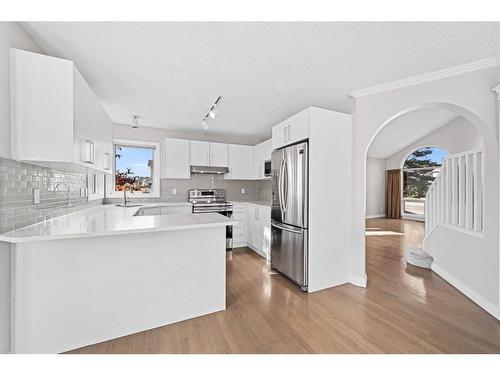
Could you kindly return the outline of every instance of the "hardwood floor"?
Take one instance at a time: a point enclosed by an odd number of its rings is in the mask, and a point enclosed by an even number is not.
[[[108,341],[76,350],[71,353],[500,353],[500,322],[488,314],[432,271],[406,265],[403,258],[404,249],[408,247],[420,247],[423,236],[423,224],[410,221],[387,219],[372,219],[367,221],[367,259],[368,289],[360,288],[348,284],[311,294],[304,293],[280,275],[272,272],[264,260],[249,249],[239,249],[227,254],[227,310],[217,313]]]

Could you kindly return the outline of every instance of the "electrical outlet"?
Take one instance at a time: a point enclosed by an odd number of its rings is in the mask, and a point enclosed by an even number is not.
[[[40,202],[40,189],[36,188],[34,188],[33,191],[33,198],[34,204],[39,204]]]
[[[176,195],[177,194],[177,190],[178,189],[174,188],[172,190],[172,195]]]
[[[241,188],[241,194],[245,194],[245,189],[243,188]]]

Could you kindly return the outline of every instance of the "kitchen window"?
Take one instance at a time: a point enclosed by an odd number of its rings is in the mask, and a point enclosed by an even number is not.
[[[126,190],[130,198],[139,197],[159,197],[159,164],[160,160],[159,153],[160,146],[158,143],[150,142],[127,140],[115,140],[113,146],[113,173],[108,190],[108,196],[113,197],[123,197],[123,191]]]

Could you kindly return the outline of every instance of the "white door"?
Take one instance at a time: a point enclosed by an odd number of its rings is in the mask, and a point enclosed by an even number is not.
[[[210,143],[202,141],[190,141],[190,159],[191,165],[206,166],[210,166]]]
[[[165,158],[164,162],[165,168],[165,178],[171,178],[188,179],[191,177],[190,170],[190,140],[169,138],[165,138],[164,143],[164,152]]]
[[[222,167],[228,167],[228,146],[227,144],[219,143],[210,143],[210,164],[211,166]]]
[[[229,174],[224,177],[227,179],[239,179],[244,180],[253,178],[253,148],[252,146],[229,144],[228,146],[229,160]]]

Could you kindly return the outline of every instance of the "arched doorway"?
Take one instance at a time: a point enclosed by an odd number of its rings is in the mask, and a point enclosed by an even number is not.
[[[426,195],[431,184],[439,174],[443,161],[450,153],[446,150],[437,146],[421,147],[413,151],[402,160],[401,171],[401,213],[403,218],[414,220],[424,221],[425,217],[425,203]]]
[[[393,219],[386,219],[383,214],[369,217],[366,211],[365,265],[366,273],[373,284],[388,277],[400,281],[393,283],[409,289],[418,287],[418,293],[425,294],[425,284],[426,276],[421,271],[415,272],[411,268],[407,268],[404,258],[406,248],[423,248],[425,230],[423,221],[425,210],[425,196],[429,187],[438,174],[442,161],[449,156],[473,149],[484,148],[483,135],[479,127],[460,112],[455,111],[453,107],[429,105],[416,107],[401,112],[387,120],[370,142],[366,154],[366,184],[365,197],[366,207],[378,207],[368,201],[374,197],[370,193],[374,188],[373,177],[376,173],[369,167],[377,164],[372,161],[378,158],[379,188],[381,200],[385,199],[385,173],[389,170],[395,170],[400,173],[399,177],[400,217]]]

